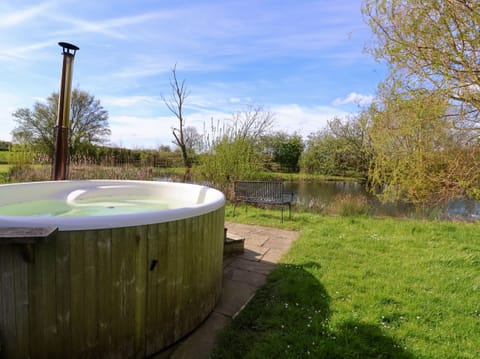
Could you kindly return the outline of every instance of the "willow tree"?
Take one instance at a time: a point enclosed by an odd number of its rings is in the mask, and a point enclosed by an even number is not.
[[[376,107],[372,107],[373,125],[371,132],[374,156],[370,175],[373,182],[387,189],[383,193],[384,199],[402,199],[419,204],[444,202],[450,198],[465,195],[478,195],[480,186],[479,171],[480,167],[478,143],[480,124],[480,32],[480,1],[473,0],[364,0],[362,11],[368,23],[376,36],[371,50],[377,59],[386,61],[389,67],[388,76],[381,89]]]
[[[390,75],[403,81],[406,87],[417,90],[421,89],[434,90],[450,101],[449,112],[455,115],[455,127],[459,129],[477,129],[480,121],[480,2],[476,0],[365,0],[362,9],[368,23],[377,37],[372,50],[377,59],[385,59],[390,67]]]
[[[385,201],[403,201],[414,204],[418,207],[431,207],[445,204],[450,199],[463,196],[477,196],[476,190],[479,184],[480,177],[477,170],[480,166],[478,145],[465,142],[450,117],[446,116],[449,106],[447,101],[433,92],[415,92],[408,95],[389,94],[389,96],[379,96],[379,102],[370,108],[371,124],[369,131],[371,144],[372,158],[369,176],[372,191]]]

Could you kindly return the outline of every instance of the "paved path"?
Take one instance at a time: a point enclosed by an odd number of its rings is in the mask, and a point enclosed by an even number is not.
[[[280,259],[289,249],[292,242],[298,238],[298,232],[272,228],[226,222],[225,225],[228,230],[228,234],[238,237],[245,238],[245,249],[243,254],[231,257],[224,258],[224,267],[223,290],[221,298],[213,312],[199,328],[172,349],[154,357],[157,359],[163,359],[167,358],[178,359],[199,359],[208,358],[213,348],[217,335],[245,306],[254,295],[257,289],[266,282],[266,277]]]

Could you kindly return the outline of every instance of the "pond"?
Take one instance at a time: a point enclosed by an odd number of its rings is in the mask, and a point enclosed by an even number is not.
[[[413,206],[402,203],[383,203],[377,198],[366,190],[365,185],[359,182],[351,181],[317,181],[313,182],[284,182],[284,191],[294,193],[295,202],[302,208],[309,209],[313,212],[320,212],[318,208],[324,208],[334,203],[338,196],[343,195],[348,195],[361,197],[367,200],[368,204],[368,214],[375,216],[409,217],[420,216]],[[470,221],[480,220],[480,202],[475,200],[457,199],[449,202],[446,208],[439,209],[430,213],[435,212],[435,217],[445,219],[458,219]],[[173,176],[169,177],[155,178],[155,180],[168,181],[181,181],[180,177]]]
[[[332,181],[319,181],[317,182],[285,182],[285,192],[294,192],[297,203],[304,208],[309,208],[313,207],[318,208],[326,206],[334,202],[338,195],[343,195],[360,196],[367,199],[369,208],[369,214],[379,216],[413,216],[416,212],[413,207],[405,204],[397,203],[383,204],[374,196],[366,191],[365,185],[358,182]],[[466,220],[476,220],[480,219],[480,203],[477,201],[460,199],[450,201],[445,209],[438,209],[439,216],[443,218],[460,218]]]

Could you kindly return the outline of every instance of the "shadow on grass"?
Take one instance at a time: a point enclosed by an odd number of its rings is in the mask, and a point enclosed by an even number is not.
[[[331,329],[329,323],[331,314],[330,307],[330,297],[321,283],[310,273],[320,268],[318,263],[310,262],[299,266],[279,264],[270,275],[267,284],[260,289],[252,301],[222,334],[211,357],[216,358],[367,358],[391,358],[410,359],[415,357],[400,347],[402,346],[384,333],[379,326],[352,321],[345,322],[335,330]]]

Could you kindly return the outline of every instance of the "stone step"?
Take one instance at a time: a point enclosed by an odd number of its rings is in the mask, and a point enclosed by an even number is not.
[[[224,253],[223,251],[224,256],[236,255],[241,254],[244,252],[244,246],[245,238],[242,237],[234,234],[227,234],[227,230],[225,228],[224,249]]]

